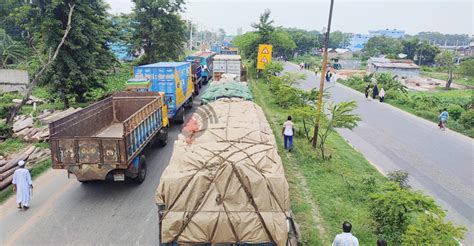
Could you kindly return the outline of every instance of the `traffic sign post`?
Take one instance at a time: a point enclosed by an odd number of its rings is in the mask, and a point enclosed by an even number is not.
[[[259,70],[263,70],[265,67],[265,65],[271,62],[272,54],[272,45],[268,44],[260,44],[259,47],[258,51],[257,64],[257,69]]]

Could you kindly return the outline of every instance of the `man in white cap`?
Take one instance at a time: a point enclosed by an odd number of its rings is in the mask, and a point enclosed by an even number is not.
[[[18,208],[26,210],[29,208],[29,204],[31,197],[30,189],[33,189],[32,181],[31,176],[29,170],[25,168],[25,161],[21,160],[18,162],[19,168],[13,173],[13,179],[12,183],[14,192],[16,192],[16,200],[18,204]]]

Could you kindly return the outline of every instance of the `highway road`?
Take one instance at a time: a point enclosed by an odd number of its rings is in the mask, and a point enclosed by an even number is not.
[[[399,169],[409,172],[411,186],[424,191],[435,198],[439,204],[448,211],[448,218],[470,229],[469,230],[463,243],[467,245],[474,245],[474,235],[472,230],[474,223],[474,140],[450,130],[444,132],[439,130],[436,124],[415,116],[391,106],[377,101],[368,101],[363,94],[343,85],[334,82],[324,84],[330,93],[330,100],[337,102],[355,100],[358,106],[356,112],[363,119],[353,131],[344,129],[338,131],[353,147],[359,151],[380,171],[384,173]],[[297,86],[306,90],[319,87],[319,78],[312,72],[305,70],[300,71],[297,65],[287,62],[285,66],[285,71],[299,72],[306,74],[306,79],[300,82]]]
[[[168,164],[173,150],[173,143],[176,139],[181,129],[181,125],[175,125],[170,128],[168,143],[164,148],[153,148],[146,151],[148,173],[145,181],[140,185],[130,182],[95,182],[88,184],[82,184],[74,179],[68,179],[65,170],[50,170],[34,181],[34,192],[30,209],[26,211],[18,211],[13,197],[0,206],[0,245],[155,245],[159,242],[158,235],[158,221],[157,210],[154,199],[155,191],[160,179],[161,174]],[[198,106],[199,100],[195,100],[194,109]]]

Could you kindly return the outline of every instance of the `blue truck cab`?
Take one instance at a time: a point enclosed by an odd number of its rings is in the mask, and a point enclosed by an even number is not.
[[[201,73],[202,83],[205,84],[212,79],[213,71],[213,58],[216,54],[214,52],[204,51],[202,52],[198,52],[194,54],[187,57],[185,61],[191,60],[196,61],[200,61],[201,69]]]
[[[182,124],[185,120],[184,107],[192,107],[194,88],[191,71],[191,62],[160,62],[158,63],[143,65],[134,67],[134,78],[129,80],[126,87],[133,88],[133,84],[144,86],[148,86],[148,90],[140,88],[140,91],[164,92],[166,96],[168,107],[168,117],[174,121]],[[148,84],[144,81],[149,81],[149,84]]]

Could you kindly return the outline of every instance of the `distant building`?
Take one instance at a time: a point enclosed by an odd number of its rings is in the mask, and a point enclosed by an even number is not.
[[[353,57],[353,53],[348,49],[337,48],[335,49],[329,49],[328,52],[328,58],[331,59],[349,59]]]
[[[347,47],[350,49],[354,52],[360,51],[363,48],[370,38],[377,36],[384,36],[392,38],[403,38],[405,34],[405,31],[396,29],[384,29],[380,30],[374,31],[369,31],[369,34],[354,34],[351,39],[350,45]]]
[[[406,78],[419,77],[420,73],[420,67],[411,60],[407,59],[388,59],[384,57],[371,57],[367,62],[366,68],[368,72],[383,73],[390,73],[394,75],[398,75],[401,78]]]
[[[18,92],[22,94],[25,93],[27,86],[29,82],[28,72],[24,70],[6,69],[0,69],[0,93],[14,92]]]

